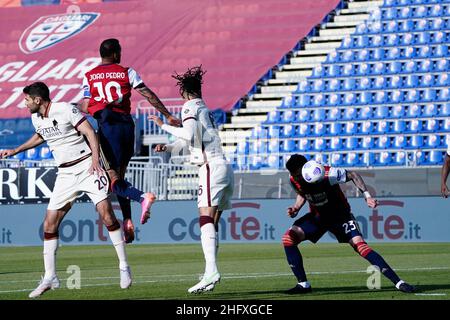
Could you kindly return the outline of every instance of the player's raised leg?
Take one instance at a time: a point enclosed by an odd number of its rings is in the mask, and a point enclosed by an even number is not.
[[[349,243],[360,256],[364,258],[379,269],[383,275],[387,277],[395,286],[399,290],[406,293],[412,293],[416,291],[413,286],[400,279],[398,275],[394,271],[381,256],[368,245],[361,236],[356,236],[351,239]]]
[[[72,205],[68,204],[59,210],[47,210],[46,216],[44,222],[44,232],[43,255],[45,273],[36,289],[32,291],[29,295],[30,298],[37,298],[50,289],[57,289],[60,285],[56,272],[56,254],[59,243],[59,236],[58,229],[61,222],[66,214],[70,209]]]
[[[122,289],[126,289],[130,287],[132,283],[131,271],[128,264],[126,252],[125,247],[125,243],[122,237],[122,231],[120,225],[115,216],[109,199],[105,199],[96,204],[96,206],[104,224],[105,224],[109,233],[110,238],[113,244],[117,254],[119,260],[120,280],[120,286]]]
[[[282,240],[286,256],[288,263],[297,280],[297,285],[294,287],[286,291],[286,293],[291,294],[298,294],[311,292],[312,290],[311,286],[307,279],[303,264],[303,259],[298,246],[305,238],[304,231],[298,226],[294,225],[283,235]]]

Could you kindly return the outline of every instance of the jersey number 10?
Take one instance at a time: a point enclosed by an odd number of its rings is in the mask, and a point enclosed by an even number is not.
[[[97,90],[99,95],[93,99],[99,102],[105,100],[110,103],[114,102],[117,103],[121,103],[123,98],[123,95],[121,91],[121,87],[119,83],[114,81],[110,81],[110,83],[109,81],[103,89],[103,83],[101,82],[94,82],[93,85]],[[117,99],[112,98],[112,93],[111,89],[114,88],[118,97]],[[105,93],[106,91],[106,95],[105,97]]]

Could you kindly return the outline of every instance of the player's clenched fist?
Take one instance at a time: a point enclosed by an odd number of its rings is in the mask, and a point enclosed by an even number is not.
[[[297,215],[299,211],[299,209],[294,206],[292,206],[287,208],[287,215],[292,218],[296,216],[297,216]]]
[[[4,150],[0,150],[0,158],[4,159],[9,157],[15,155],[15,151],[12,149],[8,149]]]

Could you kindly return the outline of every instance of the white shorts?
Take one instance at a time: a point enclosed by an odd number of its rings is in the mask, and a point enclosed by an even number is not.
[[[106,175],[98,176],[93,174],[89,174],[88,170],[90,167],[93,159],[90,157],[70,167],[63,168],[59,168],[51,197],[48,206],[47,210],[58,210],[64,207],[67,203],[71,203],[84,192],[86,193],[95,205],[108,197],[109,183]]]
[[[231,200],[234,189],[234,176],[232,168],[230,164],[226,163],[226,161],[216,161],[211,163],[202,165],[199,170],[198,207],[212,207],[217,206],[219,211],[231,209]]]

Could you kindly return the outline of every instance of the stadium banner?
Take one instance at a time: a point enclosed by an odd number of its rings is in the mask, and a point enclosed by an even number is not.
[[[202,64],[206,71],[205,78],[204,95],[210,108],[228,110],[251,89],[254,84],[319,23],[331,11],[339,4],[340,0],[318,0],[284,1],[281,6],[278,0],[228,0],[224,2],[197,0],[184,1],[174,0],[159,1],[123,1],[50,6],[3,8],[0,13],[0,29],[5,31],[0,34],[1,53],[0,58],[0,119],[30,117],[22,96],[23,87],[35,81],[43,81],[48,84],[53,101],[77,102],[82,99],[81,85],[84,73],[101,63],[98,50],[101,42],[109,38],[118,38],[122,46],[122,65],[133,67],[153,91],[161,98],[179,98],[179,92],[171,76],[175,70],[180,74],[190,67]],[[138,93],[132,95],[134,112],[137,102],[143,99]]]
[[[368,242],[450,242],[450,231],[449,201],[438,197],[402,197],[404,198],[380,199],[379,208],[369,209],[362,198],[353,198],[348,200],[364,236]],[[265,243],[281,242],[281,237],[294,221],[286,216],[286,208],[293,204],[293,200],[234,200],[232,209],[224,212],[220,220],[219,237],[221,243]],[[136,232],[135,244],[162,243],[194,243],[200,241],[200,234],[196,201],[160,201],[153,205],[151,218],[147,224],[140,226],[138,216],[134,217]],[[45,215],[46,204],[24,204],[22,205],[0,205],[0,246],[42,245],[43,227],[42,223]],[[69,245],[92,244],[110,244],[108,233],[91,203],[76,203],[62,222],[59,232],[61,243]],[[334,238],[328,233],[323,236],[320,242],[335,242]],[[122,217],[118,205],[113,205],[117,218]],[[135,215],[141,210],[138,204],[134,203],[132,208]],[[305,207],[299,215],[306,213]]]

